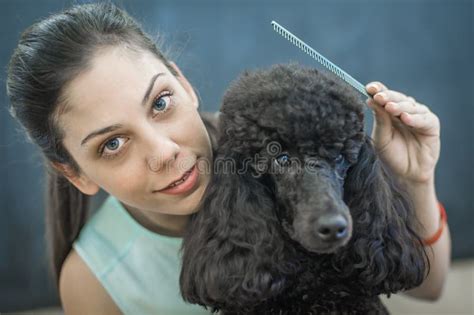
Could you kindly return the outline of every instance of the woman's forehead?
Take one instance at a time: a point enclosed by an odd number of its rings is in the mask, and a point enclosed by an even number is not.
[[[172,75],[163,63],[153,54],[144,52],[140,53],[121,48],[111,48],[94,55],[89,68],[72,80],[65,90],[64,98],[67,108],[59,116],[60,125],[71,127],[77,123],[84,124],[84,128],[90,129],[103,124],[105,120],[120,115],[120,111],[129,108],[140,108],[143,98],[149,87],[151,79],[157,76],[155,86],[166,81],[172,80]]]
[[[92,60],[88,69],[81,73],[69,83],[64,92],[64,99],[67,100],[68,108],[67,112],[71,111],[76,112],[82,109],[91,110],[91,108],[96,108],[102,104],[108,104],[119,99],[131,101],[142,97],[148,86],[150,79],[158,73],[163,73],[160,80],[168,80],[171,74],[164,64],[155,56],[150,53],[135,53],[123,48],[111,48],[95,55]]]

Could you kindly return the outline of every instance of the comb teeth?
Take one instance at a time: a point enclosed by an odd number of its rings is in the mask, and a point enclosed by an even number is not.
[[[363,85],[333,63],[319,53],[297,37],[273,20],[271,23],[275,31],[300,49],[307,54],[317,61],[344,81],[351,85],[354,88],[367,97],[372,98],[366,91]]]

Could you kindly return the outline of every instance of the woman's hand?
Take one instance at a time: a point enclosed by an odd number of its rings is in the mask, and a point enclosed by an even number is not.
[[[396,91],[390,90],[379,82],[370,82],[366,87],[369,94],[373,95],[373,99],[368,99],[367,104],[373,110],[375,118],[372,133],[375,147],[382,161],[386,163],[399,179],[407,184],[415,185],[427,183],[434,179],[434,170],[440,154],[440,122],[437,116],[426,106],[417,102],[413,98]]]
[[[399,92],[389,90],[381,82],[371,82],[366,87],[369,94],[374,95],[373,99],[368,99],[367,104],[373,111],[375,116],[372,136],[376,148],[382,161],[390,167],[397,177],[397,180],[407,186],[409,194],[413,201],[415,212],[423,228],[418,232],[423,239],[430,238],[439,228],[440,221],[434,182],[434,171],[440,152],[440,122],[437,116],[430,111],[428,107]],[[433,245],[428,253],[430,272],[420,286],[405,292],[413,297],[435,301],[440,298],[449,269],[451,252],[451,242],[448,225],[446,226],[439,240]]]

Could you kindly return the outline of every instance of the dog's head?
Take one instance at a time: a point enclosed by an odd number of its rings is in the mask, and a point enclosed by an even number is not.
[[[357,94],[351,88],[339,83],[335,77],[322,74],[315,69],[292,66],[276,66],[269,71],[246,73],[232,85],[225,95],[221,111],[220,127],[222,136],[219,143],[219,157],[227,159],[231,157],[235,158],[241,172],[257,177],[262,176],[273,183],[278,215],[287,233],[296,241],[309,251],[320,253],[332,252],[349,241],[352,229],[352,221],[348,207],[343,201],[344,181],[348,169],[357,162],[358,155],[364,139],[364,105]]]
[[[247,72],[231,85],[224,97],[219,124],[220,133],[213,168],[215,172],[205,193],[198,213],[192,217],[183,245],[183,267],[180,280],[183,297],[190,302],[222,308],[244,308],[278,294],[287,287],[287,280],[303,268],[294,259],[299,248],[314,253],[334,253],[339,257],[333,265],[339,265],[341,275],[360,277],[360,286],[375,292],[393,292],[419,284],[423,277],[424,267],[423,252],[411,222],[414,216],[408,200],[390,178],[388,171],[377,157],[370,139],[364,132],[364,104],[356,93],[333,76],[295,65],[279,65],[265,71]]]

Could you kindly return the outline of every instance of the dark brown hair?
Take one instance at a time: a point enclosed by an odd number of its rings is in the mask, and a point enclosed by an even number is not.
[[[83,194],[62,175],[51,167],[51,162],[61,163],[70,166],[74,172],[80,173],[79,167],[62,143],[64,132],[58,126],[58,114],[65,109],[64,92],[65,86],[90,65],[95,52],[103,47],[122,46],[135,51],[143,50],[153,52],[176,77],[177,74],[149,36],[144,32],[139,24],[123,10],[108,2],[78,5],[50,16],[30,26],[21,34],[18,45],[13,53],[8,67],[7,90],[11,105],[10,112],[21,124],[32,142],[38,145],[44,155],[48,176],[48,183],[46,207],[46,230],[53,274],[57,284],[62,265],[86,220],[88,213],[89,196]]]

